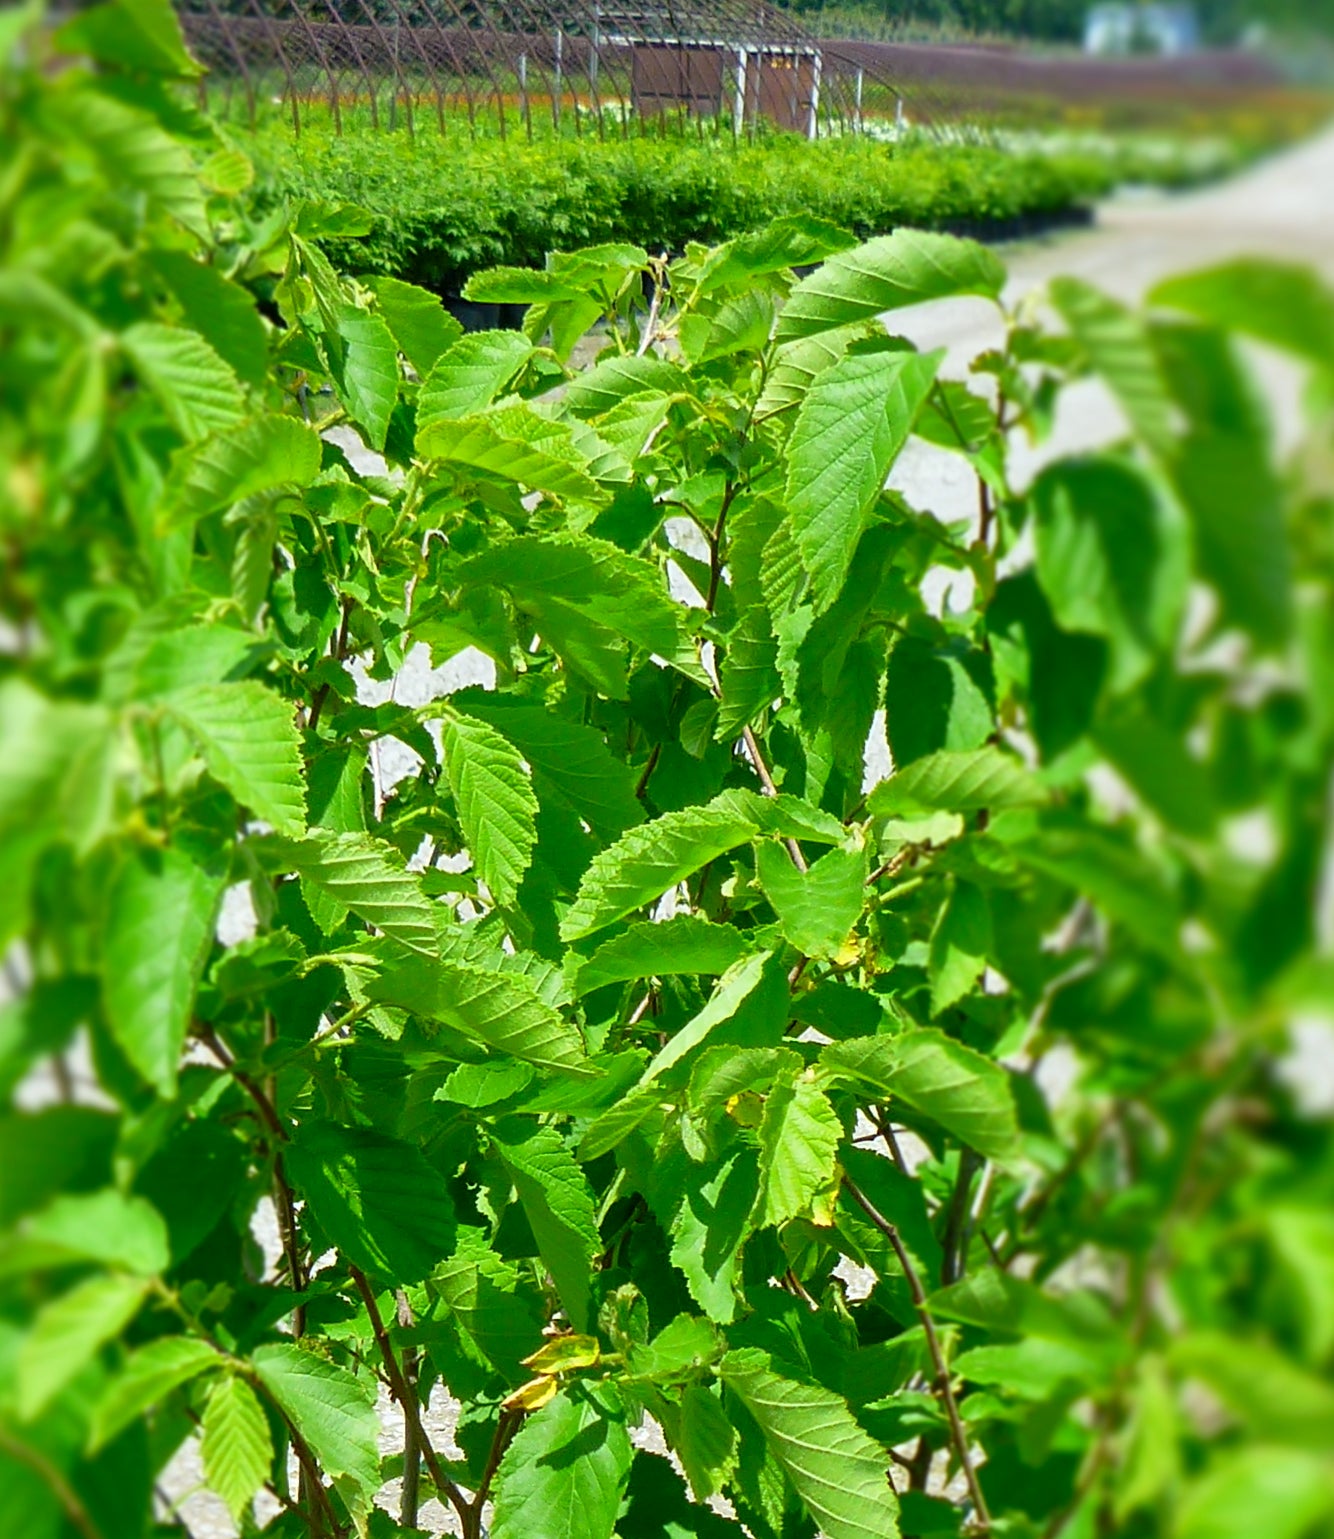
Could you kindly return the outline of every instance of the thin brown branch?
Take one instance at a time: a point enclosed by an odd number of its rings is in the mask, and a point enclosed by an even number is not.
[[[405,1416],[404,1465],[400,1502],[400,1525],[405,1528],[416,1528],[420,1499],[420,1468],[422,1453],[414,1423]],[[403,1374],[409,1393],[417,1399],[418,1355],[415,1349],[405,1348],[403,1352]],[[404,1290],[400,1288],[395,1291],[396,1315],[400,1329],[410,1328],[414,1322],[411,1306]]]
[[[522,1420],[522,1412],[512,1411],[501,1411],[485,1469],[474,1496],[471,1524],[465,1523],[464,1539],[480,1539],[484,1506],[501,1460]]]
[[[286,1176],[281,1147],[289,1140],[289,1134],[271,1098],[256,1080],[238,1067],[230,1051],[210,1024],[195,1022],[194,1032],[251,1098],[265,1127],[273,1135],[274,1181],[274,1200],[280,1234],[291,1287],[299,1294],[307,1287],[301,1254],[294,1193]],[[299,1303],[294,1306],[292,1317],[294,1333],[298,1339],[305,1334],[305,1307]]]
[[[349,633],[350,615],[353,603],[350,597],[344,596],[341,623],[332,654],[335,661],[342,661],[346,654]],[[307,722],[308,731],[314,732],[318,725],[323,708],[330,693],[331,685],[326,681],[320,685],[313,696]]]
[[[715,607],[722,571],[722,551],[727,515],[739,488],[738,483],[729,480],[726,484],[718,516],[713,531],[708,537],[710,553],[710,577],[706,600],[706,611],[712,615]]]
[[[650,780],[658,764],[661,752],[661,743],[655,743],[652,749],[635,789],[636,799],[643,800]]]
[[[311,1539],[319,1539],[324,1531],[324,1520],[327,1520],[329,1535],[341,1534],[342,1529],[320,1476],[318,1464],[311,1449],[297,1428],[279,1407],[299,1465],[301,1477],[301,1494],[311,1511]]]
[[[380,1354],[391,1394],[403,1411],[406,1426],[410,1427],[437,1490],[448,1499],[467,1529],[469,1505],[461,1490],[444,1470],[421,1421],[420,1406],[416,1395],[407,1384],[383,1321],[374,1292],[364,1273],[358,1267],[350,1266],[350,1273],[367,1312],[376,1344]]]
[[[757,740],[750,726],[742,728],[742,739],[765,796],[775,798],[780,793],[763,756]],[[804,874],[808,869],[806,860],[795,838],[788,838],[784,842],[795,867]]]
[[[907,1282],[914,1307],[922,1327],[935,1374],[935,1388],[949,1423],[951,1440],[970,1492],[979,1530],[988,1535],[991,1531],[991,1518],[972,1460],[966,1432],[959,1413],[948,1364],[928,1306],[927,1297],[920,1278],[895,1225],[880,1214],[854,1181],[845,1174],[842,1182],[853,1198],[889,1242],[894,1251]]]
[[[43,1482],[55,1497],[67,1519],[85,1539],[104,1539],[103,1533],[61,1471],[39,1450],[17,1438],[0,1424],[0,1450],[28,1468]]]
[[[873,885],[882,878],[896,876],[909,865],[914,863],[919,853],[919,846],[907,843],[895,855],[871,872],[867,880],[867,885]]]

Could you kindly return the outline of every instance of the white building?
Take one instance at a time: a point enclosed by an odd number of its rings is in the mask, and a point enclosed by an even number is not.
[[[1103,55],[1122,55],[1145,52],[1171,56],[1191,52],[1199,46],[1200,38],[1198,22],[1193,5],[1169,3],[1138,4],[1115,0],[1115,3],[1100,3],[1091,7],[1086,16],[1084,47],[1086,52]]]

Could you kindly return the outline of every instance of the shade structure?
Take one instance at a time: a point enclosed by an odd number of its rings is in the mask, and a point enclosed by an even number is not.
[[[208,89],[224,88],[250,116],[277,101],[300,129],[304,107],[326,103],[338,130],[349,107],[363,108],[374,125],[414,128],[433,117],[441,130],[463,118],[471,132],[663,133],[670,126],[746,134],[765,124],[805,135],[858,130],[870,116],[903,118],[903,98],[888,74],[853,56],[847,46],[813,37],[782,9],[741,0],[385,0],[179,0],[178,8],[191,46],[210,72]]]

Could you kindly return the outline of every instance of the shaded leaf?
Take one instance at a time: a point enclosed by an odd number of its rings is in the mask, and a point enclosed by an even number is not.
[[[910,1029],[897,1035],[858,1039],[825,1047],[820,1060],[826,1071],[861,1083],[877,1096],[897,1097],[985,1156],[1003,1160],[1015,1155],[1018,1127],[1015,1107],[1005,1069],[976,1051],[936,1030]]]
[[[753,1348],[728,1354],[720,1370],[724,1384],[744,1405],[759,1426],[770,1450],[826,1539],[898,1539],[898,1504],[888,1480],[888,1455],[861,1430],[843,1399],[824,1388],[787,1379],[774,1372],[767,1355]]]
[[[110,890],[103,941],[103,995],[109,1028],[128,1061],[164,1097],[175,1093],[179,1062],[190,1022],[195,992],[213,939],[214,924],[223,893],[224,877],[204,868],[178,848],[144,852],[127,858]]]
[[[443,1177],[415,1146],[366,1128],[344,1128],[330,1122],[303,1122],[284,1156],[287,1170],[325,1235],[352,1263],[374,1277],[401,1283],[419,1283],[451,1249],[455,1230],[453,1207]]]
[[[556,1128],[508,1119],[492,1129],[492,1144],[512,1177],[541,1254],[576,1332],[588,1329],[591,1263],[601,1246],[592,1192],[581,1169]]]
[[[538,805],[521,755],[502,734],[483,720],[450,714],[442,720],[442,746],[448,778],[477,874],[487,885],[497,903],[505,907],[514,901],[520,882],[531,861],[537,834],[535,822]]]

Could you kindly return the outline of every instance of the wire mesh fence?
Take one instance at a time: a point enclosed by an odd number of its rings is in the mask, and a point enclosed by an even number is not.
[[[279,106],[298,130],[310,109],[326,110],[339,133],[350,110],[377,127],[415,131],[426,123],[444,133],[457,124],[474,134],[592,133],[596,135],[711,131],[741,136],[768,124],[809,137],[860,130],[870,118],[904,121],[904,99],[888,72],[834,44],[813,38],[786,12],[740,0],[610,0],[319,0],[180,0],[181,19],[193,50],[210,71],[200,91],[250,120]],[[916,121],[930,120],[929,100],[914,102]]]

